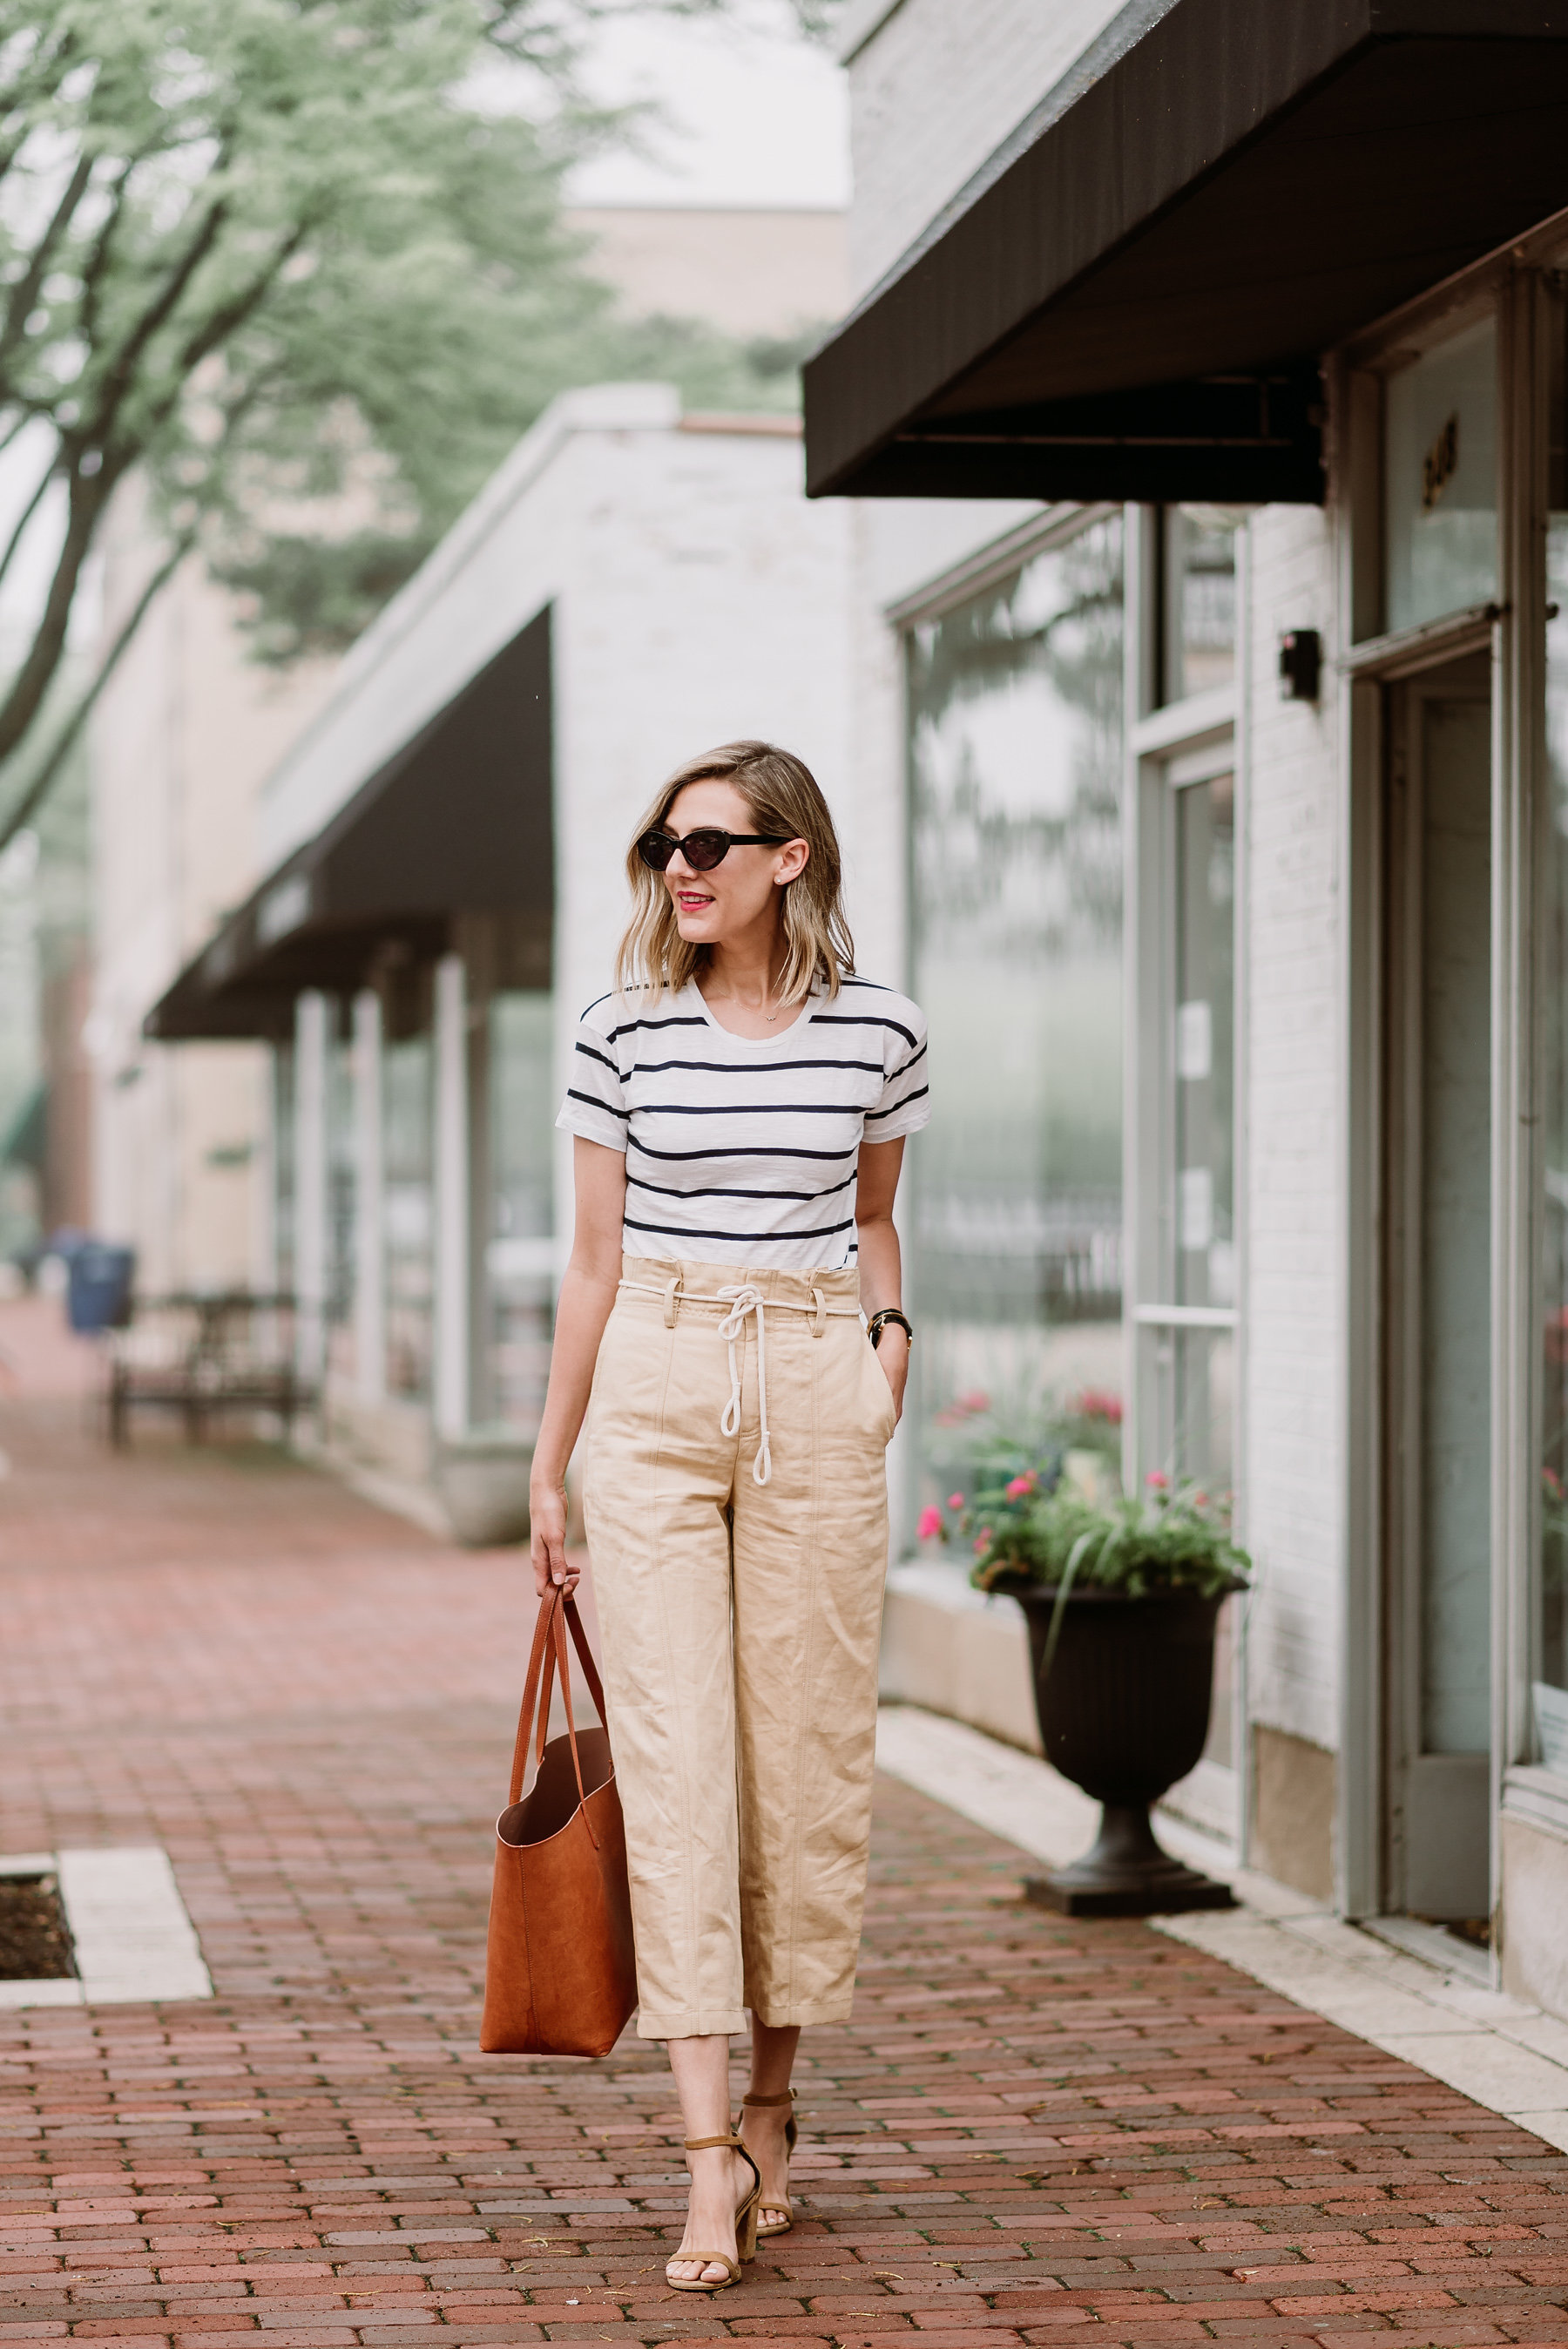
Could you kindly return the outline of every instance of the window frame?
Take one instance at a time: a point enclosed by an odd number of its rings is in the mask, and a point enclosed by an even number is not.
[[[1246,704],[1248,665],[1247,527],[1236,530],[1236,657],[1232,682],[1171,702],[1161,701],[1165,634],[1165,532],[1158,507],[1131,505],[1124,517],[1124,568],[1127,585],[1124,823],[1124,1000],[1128,1008],[1124,1048],[1124,1485],[1136,1492],[1150,1471],[1163,1468],[1171,1443],[1153,1403],[1155,1347],[1182,1330],[1224,1330],[1233,1334],[1232,1458],[1234,1464],[1233,1509],[1238,1538],[1245,1542],[1243,1424],[1246,1269],[1246,728],[1239,721]],[[1175,997],[1177,940],[1174,843],[1177,792],[1225,772],[1234,776],[1235,876],[1233,978],[1233,1217],[1236,1303],[1227,1308],[1174,1303]],[[1201,1762],[1191,1791],[1206,1821],[1244,1849],[1246,1671],[1244,1618],[1233,1653],[1231,1760]]]

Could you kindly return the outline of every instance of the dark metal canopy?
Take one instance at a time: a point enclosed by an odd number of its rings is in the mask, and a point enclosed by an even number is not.
[[[425,957],[445,951],[459,917],[500,914],[538,948],[545,974],[553,898],[550,612],[539,615],[346,802],[323,831],[284,862],[227,921],[145,1019],[145,1033],[160,1040],[287,1035],[293,1026],[294,996],[305,988],[345,993],[366,982],[391,949]]]
[[[1313,502],[1322,499],[1320,356],[1361,326],[1568,205],[1568,0],[1134,0],[805,367],[809,493]]]

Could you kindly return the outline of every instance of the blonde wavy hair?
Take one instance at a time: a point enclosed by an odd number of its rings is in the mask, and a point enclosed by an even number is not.
[[[637,824],[625,861],[634,907],[616,957],[615,987],[623,995],[637,988],[677,994],[709,958],[709,947],[683,940],[665,879],[641,862],[636,843],[649,829],[664,828],[676,797],[689,784],[712,779],[730,783],[745,801],[753,830],[807,842],[810,854],[800,873],[784,887],[782,916],[787,952],[779,998],[783,1004],[803,1000],[819,984],[830,999],[854,970],[853,943],[841,904],[841,857],[834,824],[822,792],[804,761],[784,750],[762,740],[739,740],[687,760],[668,778]]]

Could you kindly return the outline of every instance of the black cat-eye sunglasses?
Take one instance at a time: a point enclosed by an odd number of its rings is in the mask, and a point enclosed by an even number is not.
[[[637,852],[645,865],[663,874],[678,850],[693,872],[709,872],[721,864],[732,846],[748,844],[780,845],[792,835],[736,834],[717,827],[700,827],[687,833],[683,840],[655,827],[638,840]]]

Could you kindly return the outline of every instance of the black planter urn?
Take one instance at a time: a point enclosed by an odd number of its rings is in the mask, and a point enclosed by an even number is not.
[[[1188,1591],[1138,1598],[1094,1589],[1069,1592],[1049,1673],[1043,1669],[1057,1592],[1013,1585],[1029,1625],[1037,1712],[1046,1756],[1055,1769],[1102,1805],[1097,1843],[1079,1861],[1025,1882],[1027,1898],[1059,1913],[1081,1916],[1135,1916],[1235,1906],[1230,1888],[1182,1865],[1161,1849],[1150,1827],[1150,1806],[1197,1764],[1209,1727],[1216,1621],[1225,1591],[1210,1598]]]

